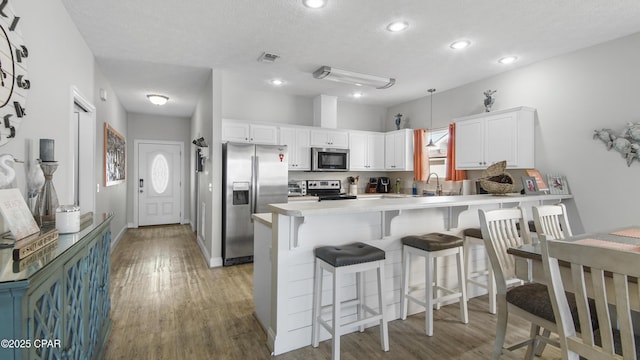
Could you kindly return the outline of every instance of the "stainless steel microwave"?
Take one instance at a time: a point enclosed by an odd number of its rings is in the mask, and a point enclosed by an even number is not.
[[[312,171],[320,172],[325,171],[325,172],[334,171],[349,171],[349,149],[323,148],[312,148],[311,168]]]

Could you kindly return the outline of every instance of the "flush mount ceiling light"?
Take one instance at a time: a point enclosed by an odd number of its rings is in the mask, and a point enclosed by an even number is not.
[[[155,94],[149,94],[147,96],[149,100],[152,104],[160,106],[166,104],[169,98],[167,96]]]
[[[391,22],[387,27],[387,30],[391,32],[399,32],[404,30],[408,28],[409,25],[408,22],[402,21]]]
[[[499,63],[505,65],[514,63],[518,58],[515,56],[507,56],[498,60]]]
[[[272,79],[271,81],[270,79],[270,84],[274,85],[275,86],[280,86],[284,84],[284,81],[280,79]]]
[[[302,1],[304,5],[304,6],[315,9],[324,7],[326,5],[327,1],[328,0],[304,0]]]
[[[450,48],[457,50],[460,50],[468,47],[472,43],[468,40],[459,40],[450,44]]]
[[[427,90],[430,94],[430,100],[431,104],[430,109],[430,125],[429,132],[431,132],[433,127],[433,123],[432,119],[433,115],[433,93],[437,90],[434,88],[432,88]],[[430,147],[434,147],[435,145],[431,136],[429,136],[429,143],[425,146]]]
[[[321,79],[344,83],[359,86],[370,86],[379,89],[387,89],[395,84],[395,78],[387,78],[344,70],[339,69],[327,66],[323,66],[313,72],[313,77],[317,79]]]

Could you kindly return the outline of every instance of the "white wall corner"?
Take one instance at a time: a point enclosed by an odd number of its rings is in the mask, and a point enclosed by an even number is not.
[[[218,267],[222,267],[223,263],[222,258],[220,257],[215,257],[217,258],[212,257],[210,253],[207,250],[203,240],[199,233],[197,236],[197,242],[199,246],[205,260],[205,261],[210,268]]]
[[[118,243],[122,238],[128,227],[123,227],[120,231],[116,236],[112,238],[111,243],[111,251],[112,253]]]
[[[131,222],[127,224],[128,228],[138,228],[138,226],[134,223]]]
[[[314,98],[313,107],[313,125],[317,127],[336,129],[337,127],[337,96],[321,95]]]

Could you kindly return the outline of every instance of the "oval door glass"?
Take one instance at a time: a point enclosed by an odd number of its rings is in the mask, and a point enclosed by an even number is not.
[[[169,181],[169,165],[166,157],[162,154],[157,154],[153,159],[151,165],[151,174],[152,186],[154,190],[157,194],[163,194],[167,189]]]

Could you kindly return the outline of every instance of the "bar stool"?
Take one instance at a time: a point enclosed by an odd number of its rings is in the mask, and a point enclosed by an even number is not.
[[[401,316],[404,321],[407,316],[408,300],[415,302],[425,308],[425,327],[426,335],[433,336],[433,306],[439,307],[440,303],[453,299],[459,299],[461,321],[466,324],[468,320],[467,299],[465,281],[463,245],[463,240],[456,236],[438,233],[428,233],[430,234],[406,236],[402,238],[403,248],[403,259],[401,306]],[[410,260],[411,255],[425,257],[425,302],[410,295],[409,286]],[[458,290],[449,289],[438,285],[437,276],[437,258],[456,255],[458,278]],[[442,291],[446,294],[438,297],[438,291]]]
[[[383,351],[389,351],[388,330],[386,312],[386,305],[384,301],[384,271],[385,251],[372,246],[360,242],[341,246],[328,246],[315,248],[315,272],[313,302],[312,341],[312,347],[318,347],[320,334],[320,324],[332,335],[332,360],[340,359],[340,337],[348,328],[359,327],[360,332],[364,331],[364,325],[379,320],[381,343]],[[378,302],[379,310],[375,311],[365,304],[364,285],[362,279],[362,272],[377,269]],[[356,298],[348,301],[341,301],[343,275],[355,273],[356,281]],[[333,301],[331,305],[322,306],[323,270],[333,274]],[[344,324],[340,324],[342,306],[357,305],[357,320]],[[321,316],[323,308],[332,308],[332,321],[330,326]],[[364,317],[367,312],[370,316]]]

